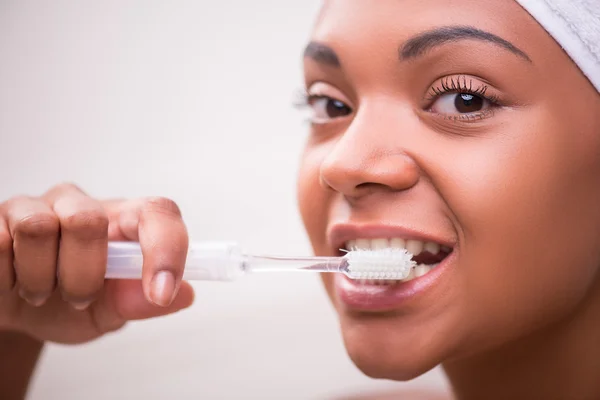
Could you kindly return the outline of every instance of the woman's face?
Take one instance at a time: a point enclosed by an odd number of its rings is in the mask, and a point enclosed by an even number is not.
[[[302,160],[298,184],[301,213],[316,255],[336,255],[349,246],[369,247],[406,246],[418,254],[426,241],[429,254],[421,253],[421,277],[389,286],[353,281],[339,274],[325,274],[324,284],[339,315],[345,344],[353,361],[369,376],[402,380],[413,378],[442,362],[477,353],[543,329],[575,312],[593,288],[600,261],[600,96],[550,36],[515,2],[491,0],[379,0],[375,2],[339,0],[325,2],[304,57],[306,90],[313,114],[311,131]]]

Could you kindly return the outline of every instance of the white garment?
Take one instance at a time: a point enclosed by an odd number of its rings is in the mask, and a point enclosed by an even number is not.
[[[600,0],[516,0],[527,12],[535,18],[538,22],[556,41],[573,60],[596,88],[600,93]]]

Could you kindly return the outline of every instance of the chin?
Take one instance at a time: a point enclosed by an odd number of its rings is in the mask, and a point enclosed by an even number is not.
[[[376,321],[377,317],[366,316],[367,321],[348,321],[342,316],[341,321],[342,334],[347,353],[351,360],[362,373],[371,378],[399,381],[408,381],[418,377],[434,368],[442,362],[441,352],[426,337],[421,339],[415,338],[412,332],[403,333],[394,328],[393,323],[384,321]]]

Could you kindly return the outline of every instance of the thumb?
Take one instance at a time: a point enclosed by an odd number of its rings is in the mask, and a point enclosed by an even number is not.
[[[147,319],[171,314],[191,306],[194,300],[194,291],[190,284],[182,281],[181,288],[171,304],[167,307],[159,307],[154,305],[147,300],[143,291],[141,280],[110,280],[105,283],[105,289],[102,297],[93,305],[92,314],[96,327],[103,333],[113,331],[123,326],[127,321]]]

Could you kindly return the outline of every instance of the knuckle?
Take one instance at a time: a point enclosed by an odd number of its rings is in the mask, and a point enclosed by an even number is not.
[[[15,210],[19,210],[23,204],[30,204],[36,200],[30,197],[26,196],[15,196],[0,204],[0,210],[4,210],[8,214],[12,214]]]
[[[25,196],[14,196],[5,202],[4,205],[10,208],[12,205],[17,204],[23,202],[30,201],[31,199],[31,197]]]
[[[142,211],[146,213],[157,213],[164,214],[170,216],[177,217],[181,217],[181,211],[178,205],[172,200],[168,198],[162,197],[154,197],[146,199],[142,208]]]
[[[108,235],[108,229],[109,221],[107,216],[103,210],[99,209],[86,209],[75,211],[66,215],[61,222],[61,226],[66,230],[69,231],[92,238],[102,238]]]
[[[69,182],[63,182],[57,185],[56,185],[50,189],[50,191],[59,193],[73,191],[81,191],[81,190],[78,186],[73,183]]]
[[[15,227],[15,234],[33,238],[46,238],[58,235],[60,225],[57,217],[53,213],[47,212],[39,212],[24,216],[17,221]]]

